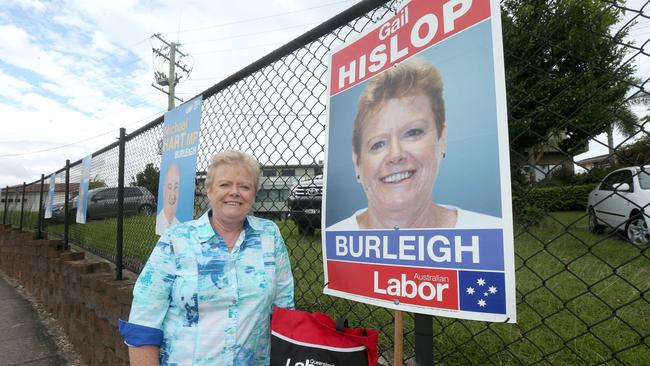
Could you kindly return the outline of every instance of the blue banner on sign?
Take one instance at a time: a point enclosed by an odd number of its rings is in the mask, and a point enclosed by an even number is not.
[[[460,305],[460,310],[467,311],[501,314],[506,314],[505,291],[505,282],[504,273],[492,272],[459,271],[459,282],[458,286]]]
[[[405,229],[401,230],[328,231],[326,233],[327,260],[339,260],[370,263],[457,269],[504,270],[503,251],[503,231],[499,229],[422,229],[416,230]]]

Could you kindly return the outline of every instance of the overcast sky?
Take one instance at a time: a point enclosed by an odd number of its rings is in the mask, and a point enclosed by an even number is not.
[[[355,4],[359,0],[197,0],[161,1],[111,0],[107,1],[75,0],[3,0],[0,15],[0,142],[0,186],[20,184],[24,181],[31,182],[64,166],[66,159],[77,160],[116,140],[121,126],[130,132],[149,122],[166,110],[167,96],[152,88],[154,65],[151,49],[161,44],[150,36],[159,32],[166,40],[181,42],[182,51],[192,56],[183,61],[194,68],[190,78],[177,86],[178,97],[188,99],[319,24]],[[643,42],[650,34],[650,22],[643,20],[633,32],[632,36]],[[644,56],[635,60],[642,78],[650,76],[648,58]],[[580,157],[593,156],[606,152],[605,147],[593,142],[590,152]],[[645,0],[628,1],[630,7],[640,9]]]
[[[187,100],[216,83],[358,2],[358,0],[262,0],[235,1],[229,0],[142,1],[130,0],[91,1],[87,0],[3,0],[0,15],[0,157],[0,186],[20,184],[24,181],[31,182],[64,166],[66,158],[75,161],[116,140],[120,127],[125,127],[128,133],[151,121],[167,109],[167,96],[151,86],[155,66],[151,49],[162,44],[150,35],[160,32],[167,41],[182,43],[181,51],[190,55],[184,62],[194,68],[189,78],[177,86],[177,96]]]

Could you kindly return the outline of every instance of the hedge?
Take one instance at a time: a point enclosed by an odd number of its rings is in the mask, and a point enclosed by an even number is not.
[[[532,188],[527,194],[524,200],[531,203],[536,207],[550,211],[577,211],[586,209],[587,202],[589,193],[595,188],[597,184],[584,184],[584,185],[545,187]]]

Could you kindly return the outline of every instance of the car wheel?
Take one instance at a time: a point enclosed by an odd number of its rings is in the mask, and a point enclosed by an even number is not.
[[[594,210],[590,208],[589,212],[589,216],[588,220],[589,230],[590,232],[595,234],[599,234],[603,232],[604,226],[598,223],[597,217]]]
[[[626,232],[628,240],[633,244],[642,245],[648,244],[650,241],[650,233],[648,227],[644,218],[642,214],[636,214],[629,220],[626,226]]]
[[[138,211],[140,215],[149,216],[153,214],[153,209],[151,206],[147,205],[144,205],[140,207]]]

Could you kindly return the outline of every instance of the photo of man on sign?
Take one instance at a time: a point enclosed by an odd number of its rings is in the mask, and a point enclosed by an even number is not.
[[[176,216],[180,187],[180,172],[178,167],[176,164],[172,164],[167,170],[162,188],[163,194],[163,207],[158,214],[156,222],[156,233],[161,233],[171,226],[180,223]]]
[[[436,67],[425,59],[414,57],[382,73],[371,80],[361,94],[355,119],[352,136],[352,157],[357,181],[361,184],[368,200],[368,208],[356,211],[353,215],[330,227],[335,230],[402,228],[437,228],[496,227],[500,226],[499,218],[450,206],[434,203],[433,188],[442,162],[446,155],[447,139],[447,124],[444,101],[442,76]]]

